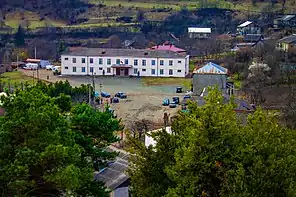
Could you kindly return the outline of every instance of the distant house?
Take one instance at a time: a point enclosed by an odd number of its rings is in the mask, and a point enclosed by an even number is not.
[[[247,21],[237,26],[237,35],[256,34],[261,34],[261,28],[255,23],[251,21]]]
[[[274,28],[287,28],[296,27],[296,15],[285,15],[281,17],[274,20]]]
[[[227,77],[228,70],[225,68],[221,66],[211,62],[209,62],[204,66],[194,71],[193,80],[193,94],[195,95],[199,95],[202,93],[203,89],[208,87],[217,85],[219,89],[226,89],[226,85]]]
[[[184,49],[179,48],[174,45],[170,44],[162,44],[164,45],[160,45],[154,46],[150,48],[147,49],[150,50],[166,50],[175,52],[181,54],[185,54],[188,52]]]
[[[193,27],[189,27],[188,30],[188,34],[189,38],[198,38],[203,39],[208,38],[210,37],[212,32],[211,33],[211,28],[203,28]]]
[[[265,40],[264,39],[264,36],[261,34],[246,34],[244,37],[244,42],[247,43],[255,43],[261,41]]]
[[[296,34],[295,34],[288,36],[281,39],[277,41],[276,45],[276,49],[286,52],[295,52],[296,50]]]
[[[125,171],[127,170],[128,166],[128,160],[129,154],[121,150],[115,161],[109,163],[108,167],[105,168],[95,173],[95,181],[100,181],[104,182],[106,187],[112,191],[110,195],[110,197],[129,197],[129,188],[128,190],[129,184],[129,177],[127,176]]]

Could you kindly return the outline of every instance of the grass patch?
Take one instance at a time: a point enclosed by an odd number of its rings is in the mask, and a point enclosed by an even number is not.
[[[19,71],[15,71],[11,72],[7,72],[0,75],[0,81],[1,83],[5,83],[6,85],[11,84],[13,86],[18,85],[16,86],[20,86],[23,82],[23,84],[28,83],[30,85],[34,84],[33,83],[33,78],[30,77],[26,75]],[[34,80],[36,84],[37,79],[34,79]]]
[[[176,85],[184,87],[186,89],[190,89],[191,87],[192,79],[184,78],[177,78],[169,77],[171,78],[161,77],[145,77],[143,78],[142,79],[142,83],[146,86],[153,86],[170,85]]]

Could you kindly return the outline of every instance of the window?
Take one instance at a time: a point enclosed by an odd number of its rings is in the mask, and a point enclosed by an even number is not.
[[[94,71],[93,67],[90,67],[90,72],[93,73]]]
[[[75,63],[76,63],[76,58],[72,58],[72,62]]]
[[[181,70],[177,70],[178,73],[181,73],[183,71]]]
[[[99,70],[103,70],[103,68],[101,67],[99,67]]]
[[[85,58],[82,58],[82,63],[85,63]]]
[[[107,59],[107,65],[111,65],[111,59]]]
[[[68,60],[68,57],[67,57],[63,60]]]
[[[143,72],[146,72],[146,69],[142,69]]]
[[[134,66],[137,66],[138,64],[138,60],[136,58],[134,61]]]
[[[152,69],[151,72],[152,75],[155,75],[155,69]]]
[[[101,58],[99,58],[99,65],[102,65],[103,63],[103,59]],[[111,64],[111,60],[109,59],[107,59],[107,64],[108,64],[108,60],[110,60],[110,63],[109,64]]]
[[[76,72],[76,67],[73,67],[73,70],[71,71]]]
[[[120,64],[120,62],[121,64],[120,59],[116,59],[116,64]]]
[[[66,69],[68,69],[67,65],[65,68]]]
[[[90,58],[90,63],[93,64],[93,58]]]
[[[156,63],[155,60],[151,60],[151,65],[154,66],[155,66]]]
[[[163,75],[164,74],[164,70],[162,69],[160,69],[160,75]]]
[[[129,60],[127,59],[125,59],[125,63],[126,65],[129,64]]]
[[[169,66],[173,66],[173,60],[169,60]]]
[[[178,63],[181,64],[183,62],[179,60]]]
[[[111,68],[107,68],[107,73],[111,73]]]
[[[138,73],[138,69],[136,68],[134,68],[134,74],[137,74]]]
[[[169,69],[169,75],[173,75],[173,70],[171,69]]]
[[[142,66],[146,66],[146,60],[142,60]]]
[[[160,65],[163,66],[164,64],[164,60],[160,60]]]
[[[86,72],[86,68],[84,67],[82,67],[81,70],[81,72]]]

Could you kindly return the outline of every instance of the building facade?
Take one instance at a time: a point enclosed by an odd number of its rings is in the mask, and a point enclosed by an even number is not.
[[[296,52],[296,34],[294,34],[289,36],[288,36],[281,39],[277,41],[276,45],[276,49],[282,51],[291,53],[292,52]]]
[[[210,38],[211,34],[212,33],[211,28],[202,28],[192,27],[188,27],[188,37],[190,38],[194,38],[203,39]]]
[[[112,49],[93,48],[89,48],[61,55],[61,75],[92,75],[115,76],[141,76],[164,77],[185,77],[189,72],[189,56],[185,54],[180,54],[172,51],[164,50],[129,49]]]

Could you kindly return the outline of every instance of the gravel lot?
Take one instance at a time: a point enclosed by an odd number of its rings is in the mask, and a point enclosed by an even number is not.
[[[175,89],[178,85],[174,86],[145,86],[141,83],[141,79],[136,78],[132,78],[102,77],[96,76],[95,81],[96,91],[100,91],[100,84],[102,84],[101,90],[108,92],[112,95],[119,91],[127,93],[128,98],[123,100],[116,104],[111,104],[111,106],[115,111],[119,118],[121,118],[124,123],[128,125],[135,120],[147,119],[157,123],[163,122],[163,115],[166,111],[171,116],[175,114],[180,108],[171,109],[167,107],[162,106],[162,100],[166,97],[170,98],[173,96],[180,96],[180,100],[182,95],[177,95],[174,93]],[[72,86],[78,86],[82,84],[92,83],[92,78],[84,76],[74,77],[54,76],[51,71],[39,70],[39,75],[40,79],[47,80],[47,76],[49,77],[49,81],[53,82],[61,80],[68,80]],[[27,75],[30,76],[36,75],[36,71],[21,70]]]

